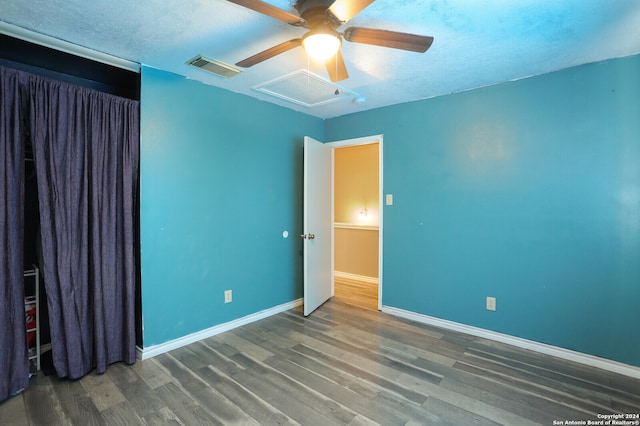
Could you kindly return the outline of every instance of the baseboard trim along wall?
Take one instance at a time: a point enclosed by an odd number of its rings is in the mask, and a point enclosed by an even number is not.
[[[271,316],[302,305],[302,298],[261,311],[221,324],[161,344],[155,345],[145,348],[136,347],[136,355],[138,359],[143,360],[148,359],[161,354],[187,345],[201,340],[236,328]]]
[[[338,271],[334,271],[334,278],[339,278],[352,280],[377,285],[378,283],[378,278],[360,275],[344,272]]]
[[[392,307],[382,306],[382,312],[414,321],[442,328],[496,341],[540,353],[553,356],[574,362],[605,370],[635,378],[640,379],[640,368],[630,365],[611,360],[529,340],[492,331],[425,315]]]

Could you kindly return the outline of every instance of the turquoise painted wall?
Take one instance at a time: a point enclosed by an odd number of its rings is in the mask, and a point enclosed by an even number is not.
[[[384,192],[394,194],[394,205],[384,207],[383,305],[391,306],[640,366],[640,147],[640,55],[580,67],[487,88],[335,118],[326,122],[325,135],[327,142],[374,134],[384,134]],[[485,296],[497,297],[497,312],[485,310]]]
[[[324,121],[267,103],[150,68],[143,68],[141,94],[141,206],[140,211],[143,336],[144,347],[156,345],[302,297],[301,241],[297,236],[302,231],[302,148],[304,134],[323,140]],[[233,303],[224,304],[223,291],[233,289]],[[286,229],[290,235],[286,240],[282,234]]]

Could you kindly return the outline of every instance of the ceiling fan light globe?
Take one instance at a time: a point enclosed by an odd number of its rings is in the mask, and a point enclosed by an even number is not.
[[[335,35],[328,33],[320,32],[318,33],[311,33],[303,38],[302,44],[306,51],[312,58],[323,62],[334,56],[340,47],[341,43],[340,39]]]

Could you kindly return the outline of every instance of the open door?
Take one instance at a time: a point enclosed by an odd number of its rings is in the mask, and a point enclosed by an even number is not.
[[[331,297],[333,273],[332,242],[333,201],[332,190],[332,148],[320,142],[309,137],[304,138],[304,185],[303,237],[304,315],[307,316]]]

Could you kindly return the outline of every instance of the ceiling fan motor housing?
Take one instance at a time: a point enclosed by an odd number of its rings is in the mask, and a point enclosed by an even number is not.
[[[307,23],[306,27],[310,29],[323,28],[329,28],[334,29],[343,24],[339,21],[328,12],[328,8],[333,4],[333,0],[300,0],[293,6]]]

